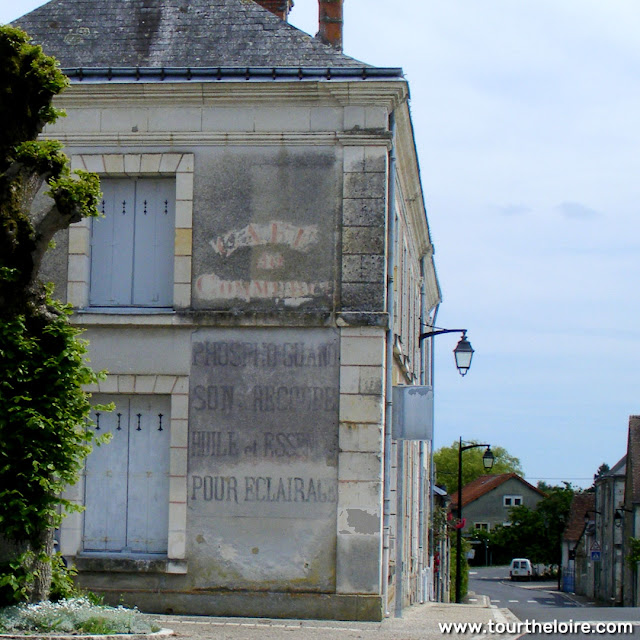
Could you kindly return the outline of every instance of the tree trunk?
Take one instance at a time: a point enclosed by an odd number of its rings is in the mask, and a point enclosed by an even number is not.
[[[54,538],[54,530],[49,528],[42,533],[38,542],[39,549],[30,549],[35,552],[29,568],[29,573],[33,574],[33,580],[28,584],[27,601],[33,603],[48,600],[51,587],[52,571],[51,558],[53,554]]]
[[[12,541],[0,536],[0,563],[13,562],[17,558],[26,553],[28,558],[22,568],[30,578],[24,585],[26,592],[25,600],[30,603],[35,603],[48,599],[51,587],[52,567],[50,559],[53,554],[54,529],[50,528],[41,534],[40,539],[35,543],[27,541]]]

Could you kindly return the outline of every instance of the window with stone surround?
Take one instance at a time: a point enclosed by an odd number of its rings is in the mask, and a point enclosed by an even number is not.
[[[85,219],[71,226],[69,232],[68,301],[79,310],[108,312],[137,311],[187,308],[191,306],[193,186],[194,155],[184,153],[134,153],[130,154],[85,154],[72,156],[73,168],[95,172],[100,176],[104,198],[100,205],[104,210],[105,219]]]

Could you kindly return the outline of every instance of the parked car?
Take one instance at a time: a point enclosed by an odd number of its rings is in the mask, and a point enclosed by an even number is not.
[[[511,561],[509,569],[510,580],[516,580],[520,579],[525,580],[531,580],[535,573],[534,568],[529,559],[523,558],[516,558]]]

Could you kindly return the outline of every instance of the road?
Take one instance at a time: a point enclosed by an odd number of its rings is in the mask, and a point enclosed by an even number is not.
[[[640,635],[640,608],[617,608],[596,606],[582,598],[578,599],[558,591],[555,581],[511,582],[508,575],[508,567],[471,568],[469,591],[489,597],[492,605],[502,609],[508,609],[519,621],[531,623],[532,633],[525,633],[526,640],[539,638],[552,639],[583,638],[589,635],[596,635],[593,629],[590,634],[578,629],[577,633],[566,632],[576,630],[575,624],[584,622],[595,623],[632,622],[632,635]],[[533,622],[537,623],[555,625],[550,633],[542,632],[540,627],[534,628]],[[604,638],[625,635],[617,633],[598,633],[598,637]],[[521,626],[520,631],[527,631],[526,627]]]

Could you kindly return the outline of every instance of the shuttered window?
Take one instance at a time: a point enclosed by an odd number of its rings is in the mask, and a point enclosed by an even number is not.
[[[86,460],[83,549],[88,552],[167,553],[168,539],[170,414],[170,396],[143,395],[133,396],[118,395],[114,396],[94,396],[97,403],[115,402],[116,408],[113,412],[94,412],[92,416],[97,434],[112,433],[111,442],[95,448]]]
[[[171,307],[173,302],[173,282],[175,223],[175,179],[133,179],[101,179],[102,200],[100,207],[104,217],[93,219],[91,245],[90,305],[96,307]]]

